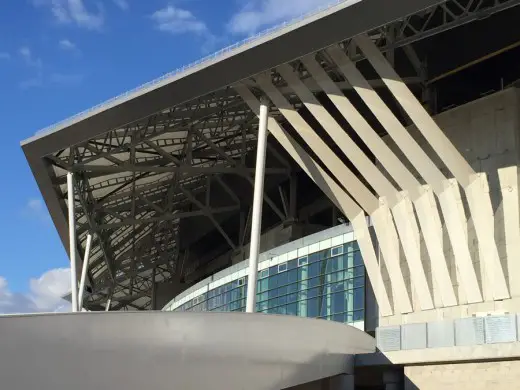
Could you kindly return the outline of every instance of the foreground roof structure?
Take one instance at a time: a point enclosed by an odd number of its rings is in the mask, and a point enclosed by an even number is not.
[[[360,353],[371,353],[375,351],[375,339],[359,330],[336,323],[283,316],[247,315],[240,313],[214,313],[210,315],[198,313],[118,313],[64,314],[4,317],[0,319],[2,328],[12,336],[1,340],[0,371],[6,389],[35,388],[49,390],[69,388],[73,384],[78,389],[106,388],[113,389],[137,389],[145,387],[156,389],[184,388],[245,389],[287,388],[333,376],[354,373],[353,356]],[[19,373],[22,360],[26,369],[25,376]]]
[[[269,82],[283,95],[270,114],[288,130],[296,133],[294,123],[282,112],[285,104],[305,115],[307,109],[300,96],[289,89],[286,82],[290,77],[271,70],[288,63],[306,87],[319,97],[321,88],[297,60],[311,54],[340,89],[346,93],[353,89],[337,64],[323,49],[337,44],[365,74],[372,88],[382,87],[382,81],[364,68],[365,51],[357,49],[351,38],[363,34],[392,61],[411,91],[433,107],[433,99],[427,96],[429,84],[442,79],[455,66],[467,62],[463,53],[450,53],[445,61],[433,61],[427,73],[419,57],[439,58],[447,52],[444,41],[435,39],[436,35],[518,6],[518,0],[475,1],[461,0],[352,0],[341,1],[295,22],[240,43],[40,132],[21,144],[64,246],[68,249],[67,196],[67,172],[74,172],[76,191],[75,201],[78,242],[76,252],[82,259],[88,233],[94,237],[88,272],[90,295],[85,305],[92,310],[103,309],[110,299],[114,309],[140,309],[155,308],[152,291],[156,282],[168,281],[177,286],[188,286],[197,280],[197,271],[211,266],[215,259],[242,251],[247,239],[248,211],[251,205],[258,116],[236,86],[251,90],[253,99],[269,90]],[[268,227],[296,217],[298,207],[290,205],[284,189],[288,180],[302,171],[275,139],[269,141],[267,159],[264,226]],[[482,31],[478,29],[474,43],[468,45],[468,52],[490,51],[492,42],[484,44]],[[449,105],[453,94],[438,95],[435,104]],[[407,115],[390,106],[406,122]],[[385,128],[374,127],[380,135],[385,134]],[[262,78],[268,77],[268,83],[260,86]],[[368,110],[358,104],[360,113]],[[296,197],[296,190],[291,186],[290,192]]]

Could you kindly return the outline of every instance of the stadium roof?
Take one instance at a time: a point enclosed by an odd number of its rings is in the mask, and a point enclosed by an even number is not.
[[[451,9],[438,0],[348,0],[337,2],[306,17],[246,40],[44,130],[21,144],[64,246],[68,249],[67,198],[66,175],[69,170],[75,173],[77,191],[78,254],[82,258],[87,232],[94,233],[94,243],[89,268],[89,281],[95,292],[89,299],[90,309],[101,308],[111,293],[117,309],[128,306],[143,309],[151,306],[150,279],[153,272],[155,281],[170,280],[183,266],[181,241],[190,242],[188,235],[205,235],[212,230],[234,250],[242,243],[231,237],[223,225],[231,216],[237,216],[248,190],[237,190],[228,175],[237,175],[251,184],[254,170],[248,160],[256,145],[256,116],[230,86],[240,81],[254,85],[250,77],[368,31],[381,50],[393,49],[473,20],[479,11],[472,2],[454,1],[461,9]],[[282,178],[286,179],[293,166],[276,146],[270,145],[272,159],[267,168],[268,178],[276,188]],[[279,203],[265,196],[272,213],[283,221],[285,213]],[[491,8],[497,11],[519,3],[511,0],[494,3]],[[388,39],[388,29],[381,27],[396,22],[399,27],[392,40]],[[450,16],[432,24],[438,12]],[[181,228],[183,221],[189,218],[195,220],[189,227]],[[198,229],[202,220],[211,227]]]

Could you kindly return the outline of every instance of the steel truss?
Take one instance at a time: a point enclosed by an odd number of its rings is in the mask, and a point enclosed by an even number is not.
[[[184,266],[178,242],[181,219],[204,215],[233,250],[243,245],[246,234],[244,228],[239,239],[229,237],[216,218],[220,213],[243,212],[239,196],[221,179],[221,175],[238,175],[253,185],[254,168],[247,166],[246,156],[256,149],[257,118],[232,88],[225,88],[189,102],[166,109],[145,119],[111,131],[46,157],[54,169],[53,184],[65,203],[67,197],[66,172],[74,172],[76,180],[76,211],[78,250],[82,254],[88,233],[93,235],[88,277],[92,291],[85,299],[85,306],[94,309],[102,308],[110,299],[112,303],[111,310],[144,310],[152,307],[154,283],[172,279],[179,280],[189,267]],[[403,47],[418,76],[405,79],[408,83],[427,85],[426,64],[418,59],[410,44],[439,33],[518,5],[520,0],[450,0],[368,33],[390,60],[395,49]],[[269,158],[276,163],[266,167],[266,175],[290,175],[291,167],[286,157],[268,144]],[[212,186],[219,186],[228,196],[227,205],[216,207],[211,204]],[[284,194],[280,191],[284,207],[281,211],[274,201],[264,194],[264,200],[283,221],[289,214]],[[348,39],[344,44],[352,60],[360,61],[365,58]],[[296,109],[302,106],[299,100],[290,94],[287,98]],[[273,83],[282,89],[279,79],[275,73]],[[275,108],[270,115],[282,119]],[[334,78],[335,69],[327,68],[328,73]],[[370,83],[378,88],[378,80]],[[342,89],[350,88],[345,84]]]

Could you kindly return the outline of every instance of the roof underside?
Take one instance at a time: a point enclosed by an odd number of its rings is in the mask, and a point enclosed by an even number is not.
[[[367,31],[383,51],[414,44],[420,56],[433,49],[422,45],[421,40],[473,20],[484,12],[497,12],[517,4],[517,0],[489,1],[452,0],[444,4],[431,0],[402,0],[398,1],[364,0],[348,7],[342,6],[297,28],[290,28],[245,49],[238,49],[221,60],[166,81],[121,103],[116,103],[27,141],[23,148],[64,245],[68,249],[68,232],[66,215],[67,171],[75,172],[78,255],[82,258],[88,232],[94,237],[89,266],[89,282],[93,292],[88,299],[87,308],[100,309],[111,295],[114,309],[144,309],[152,307],[152,280],[186,284],[186,277],[204,267],[216,258],[238,252],[248,240],[246,230],[252,195],[257,125],[257,118],[232,88],[233,83],[244,81],[255,91],[254,75],[341,41],[347,49],[351,36]],[[287,204],[290,178],[300,174],[283,150],[272,140],[269,140],[263,227],[267,228],[295,217]],[[395,65],[414,92],[421,94],[427,81],[403,51],[396,52]],[[318,54],[318,58],[333,80],[348,94],[350,88],[324,54]],[[300,112],[305,115],[301,102],[286,88],[282,79],[273,71],[272,80]],[[298,193],[298,208],[313,200],[315,189],[306,194]],[[303,68],[299,75],[320,98],[318,88],[309,81]],[[274,107],[271,115],[285,123],[278,111]],[[362,57],[355,53],[353,58],[362,69]],[[449,64],[436,65],[438,74]],[[287,130],[298,136],[296,130],[285,124]],[[291,64],[298,70],[297,60]]]

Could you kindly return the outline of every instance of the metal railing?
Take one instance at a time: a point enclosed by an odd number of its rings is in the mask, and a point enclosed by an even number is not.
[[[172,78],[188,71],[192,71],[209,63],[225,56],[245,46],[283,29],[294,25],[306,19],[344,3],[355,3],[361,0],[332,0],[332,1],[288,21],[283,22],[260,32],[219,50],[213,53],[165,74],[155,79],[123,93],[59,122],[40,130],[36,134],[40,135],[51,132],[58,127],[63,127],[76,121],[103,107],[107,107],[134,94],[156,86],[166,79]]]

